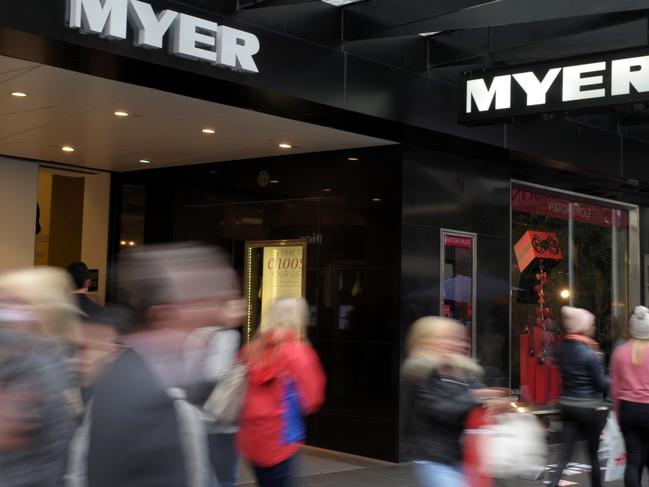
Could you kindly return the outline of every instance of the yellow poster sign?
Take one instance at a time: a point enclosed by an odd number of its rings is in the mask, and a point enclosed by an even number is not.
[[[272,302],[278,297],[303,297],[303,246],[268,246],[263,248],[263,259],[261,309],[261,322],[262,328],[266,320],[266,315]]]

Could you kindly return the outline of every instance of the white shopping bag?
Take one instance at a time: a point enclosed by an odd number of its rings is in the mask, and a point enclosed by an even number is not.
[[[598,452],[598,456],[600,460],[607,460],[610,456],[612,441],[619,432],[619,428],[617,422],[614,411],[610,411],[607,420],[605,427],[600,436],[600,442]]]
[[[545,434],[536,417],[529,414],[515,413],[497,415],[494,424],[483,427],[479,439],[479,444],[482,456],[482,475],[494,478],[515,478],[521,476],[527,478],[538,478],[546,463],[547,449]]]
[[[619,428],[615,415],[612,411],[609,416],[610,427],[610,431],[606,432],[609,436],[608,440],[610,448],[606,466],[605,481],[615,481],[623,479],[626,466],[626,455],[624,439]],[[609,429],[608,421],[606,429]]]

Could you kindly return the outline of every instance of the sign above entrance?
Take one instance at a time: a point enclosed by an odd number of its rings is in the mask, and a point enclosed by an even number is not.
[[[649,49],[618,51],[584,58],[497,70],[465,73],[460,82],[460,100],[459,121],[465,124],[482,124],[500,122],[537,115],[566,114],[583,111],[592,111],[608,107],[649,100]]]
[[[139,0],[68,0],[68,27],[87,34],[95,34],[108,39],[125,41],[129,24],[133,30],[134,44],[139,47],[153,49],[162,49],[166,35],[169,51],[174,55],[198,61],[203,61],[240,71],[255,73],[259,72],[254,59],[260,48],[260,42],[254,34],[222,25],[203,19],[171,10],[156,12],[150,4]]]

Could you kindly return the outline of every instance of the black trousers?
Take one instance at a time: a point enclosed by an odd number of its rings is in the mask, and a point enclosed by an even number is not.
[[[560,457],[557,470],[552,479],[551,486],[556,487],[559,483],[563,472],[570,460],[573,453],[575,442],[584,438],[587,442],[588,454],[591,465],[591,487],[601,487],[602,483],[598,452],[601,433],[606,423],[607,411],[600,411],[594,408],[577,407],[560,405],[562,423],[561,444],[559,450]]]
[[[649,404],[621,401],[620,406],[620,428],[624,437],[627,456],[627,463],[625,474],[624,483],[625,487],[640,487],[643,469],[647,463],[647,455],[649,451]]]
[[[297,455],[285,461],[271,467],[261,467],[253,466],[259,487],[295,487],[296,482],[294,477],[295,475],[295,464],[297,461]]]

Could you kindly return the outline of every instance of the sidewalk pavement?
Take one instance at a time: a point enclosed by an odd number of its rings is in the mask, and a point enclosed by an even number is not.
[[[301,467],[295,487],[418,487],[413,477],[411,464],[396,464],[312,448],[306,446],[301,457]],[[549,481],[551,474],[547,473],[546,478],[535,481],[529,481],[520,479],[506,480],[496,480],[493,487],[544,487]],[[590,486],[589,473],[576,473],[564,476],[566,487]],[[248,468],[244,463],[241,468],[239,486],[252,486],[256,485]],[[623,482],[605,482],[604,487],[623,487]],[[575,464],[583,461],[578,454],[575,459]],[[574,470],[588,471],[583,467]],[[649,482],[645,481],[643,485],[649,486]]]

